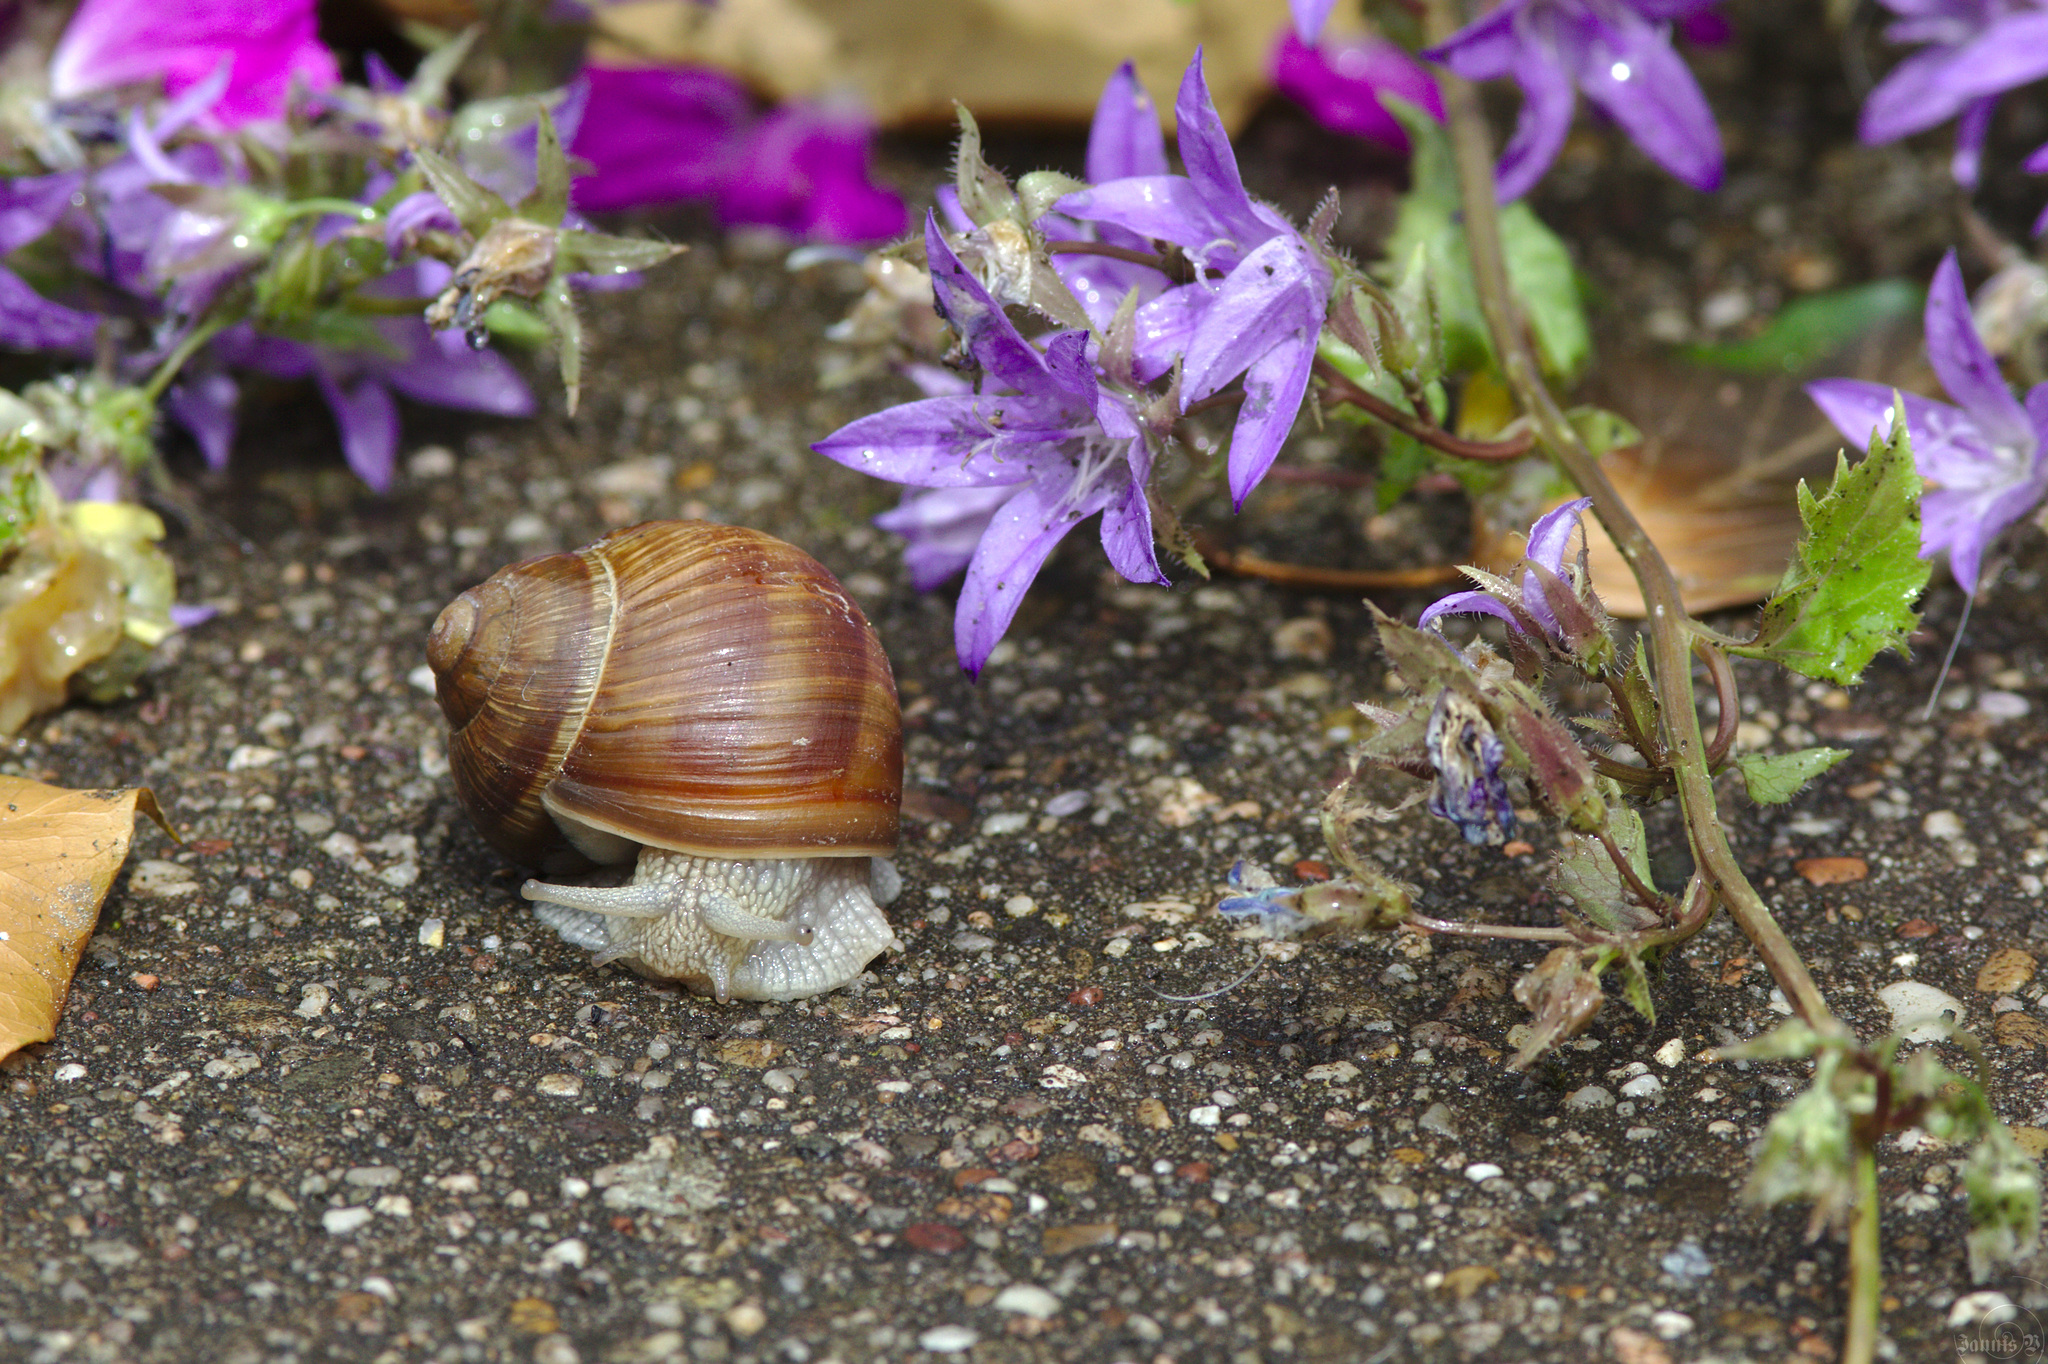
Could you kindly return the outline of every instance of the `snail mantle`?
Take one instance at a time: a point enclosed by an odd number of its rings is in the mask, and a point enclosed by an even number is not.
[[[514,563],[457,597],[436,620],[426,651],[450,730],[449,763],[459,803],[483,837],[511,860],[554,876],[634,863],[631,882],[609,888],[528,880],[520,892],[564,939],[651,977],[672,978],[719,999],[789,1000],[849,983],[894,937],[881,909],[898,882],[885,856],[897,846],[902,772],[901,722],[891,669],[873,627],[830,572],[794,546],[755,530],[693,521],[653,521],[615,532],[582,549]]]

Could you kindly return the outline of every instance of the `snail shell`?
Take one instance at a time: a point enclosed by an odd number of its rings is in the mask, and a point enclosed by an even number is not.
[[[512,860],[553,873],[638,860],[633,883],[610,890],[529,882],[521,891],[565,938],[650,974],[677,978],[726,998],[794,998],[843,985],[893,938],[869,888],[870,864],[897,844],[902,764],[899,714],[890,666],[871,625],[826,569],[794,547],[757,531],[700,522],[659,521],[620,530],[582,549],[516,563],[454,599],[437,620],[427,648],[438,700],[451,728],[449,760],[458,800],[485,838]]]

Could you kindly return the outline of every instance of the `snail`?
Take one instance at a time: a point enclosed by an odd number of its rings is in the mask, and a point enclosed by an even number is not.
[[[652,977],[673,978],[719,999],[791,999],[827,991],[851,981],[894,937],[878,905],[900,883],[884,857],[897,845],[902,765],[900,718],[891,669],[872,626],[828,571],[794,546],[754,530],[692,521],[653,521],[615,532],[584,548],[515,563],[457,597],[438,617],[426,649],[450,732],[449,761],[458,801],[484,838],[513,861],[550,873],[635,862],[629,884],[602,888],[527,880],[520,892],[565,940]]]

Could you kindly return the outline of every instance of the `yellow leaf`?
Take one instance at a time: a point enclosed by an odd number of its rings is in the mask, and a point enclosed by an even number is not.
[[[96,923],[101,904],[129,851],[137,808],[171,833],[152,793],[146,788],[76,791],[12,777],[0,777],[0,1059],[28,1044],[51,1039],[78,961]]]

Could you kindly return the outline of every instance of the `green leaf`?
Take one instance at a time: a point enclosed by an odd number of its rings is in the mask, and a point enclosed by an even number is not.
[[[601,276],[648,269],[670,259],[686,250],[685,246],[638,238],[631,238],[567,229],[558,234],[557,241],[563,269],[568,272],[582,271]]]
[[[573,417],[579,404],[583,330],[566,278],[558,277],[549,281],[539,296],[539,309],[554,334],[562,380],[566,391],[568,413]]]
[[[1620,414],[1593,405],[1581,405],[1568,410],[1564,415],[1593,455],[1598,458],[1613,450],[1639,444],[1644,439],[1641,430]]]
[[[441,107],[446,101],[448,84],[485,27],[479,23],[471,25],[456,36],[425,53],[405,89],[406,97],[424,106]]]
[[[1815,747],[1780,755],[1742,755],[1735,763],[1743,775],[1750,798],[1758,804],[1781,804],[1790,800],[1808,781],[1832,768],[1851,755],[1849,750]]]
[[[1656,1014],[1646,967],[1641,955],[1630,946],[1624,944],[1617,952],[1611,967],[1620,972],[1623,982],[1623,998],[1647,1023],[1655,1024]]]
[[[1884,648],[1903,648],[1918,618],[1912,607],[1930,578],[1930,565],[1919,557],[1921,480],[1913,466],[1909,434],[1901,411],[1895,413],[1890,438],[1874,432],[1868,457],[1852,469],[1841,455],[1828,492],[1816,498],[1803,479],[1797,493],[1805,533],[1774,594],[1764,605],[1757,637],[1748,644],[1730,647],[1729,653],[1775,661],[1801,674],[1845,686],[1857,682],[1869,661]]]
[[[965,106],[956,102],[955,107],[961,131],[955,159],[954,180],[962,211],[977,225],[1015,218],[1019,208],[1017,196],[1002,173],[989,166],[982,156],[982,143],[976,120]]]
[[[509,298],[500,298],[489,305],[482,315],[482,321],[493,337],[518,344],[536,346],[548,340],[551,333],[548,324],[524,302]]]
[[[494,222],[510,215],[510,209],[498,195],[476,183],[452,160],[429,148],[421,147],[414,150],[415,161],[431,188],[448,207],[466,231],[479,238]]]
[[[1963,1181],[1967,1196],[1970,1228],[1965,1238],[1974,1281],[1987,1282],[1991,1265],[2000,1260],[2016,1261],[2031,1256],[2040,1238],[2042,1197],[2039,1168],[2020,1146],[2010,1129],[1993,1117],[1983,1137],[1964,1164]]]
[[[1900,279],[1885,279],[1846,289],[1800,298],[1781,309],[1759,335],[1732,344],[1686,347],[1680,354],[1695,363],[1746,374],[1797,373],[1882,323],[1897,317],[1919,314],[1924,304],[1925,292],[1919,285]]]
[[[1589,920],[1611,932],[1622,932],[1637,925],[1641,910],[1630,897],[1619,871],[1596,836],[1566,835],[1552,873],[1552,888],[1572,901]],[[1609,832],[1645,885],[1654,885],[1649,868],[1644,827],[1639,814],[1617,802],[1608,804]]]
[[[1407,263],[1419,247],[1425,252],[1444,339],[1444,362],[1450,370],[1494,370],[1498,368],[1473,281],[1450,142],[1444,128],[1424,110],[1390,95],[1382,101],[1408,132],[1412,148],[1410,191],[1403,197],[1395,228],[1386,245],[1387,260]],[[1552,376],[1566,381],[1576,376],[1590,359],[1591,341],[1576,275],[1563,242],[1521,201],[1500,210],[1500,226],[1510,281],[1536,340],[1543,368]]]
[[[544,105],[538,111],[536,155],[536,184],[518,206],[520,215],[545,226],[559,226],[567,209],[570,177],[565,153],[552,117]]]

